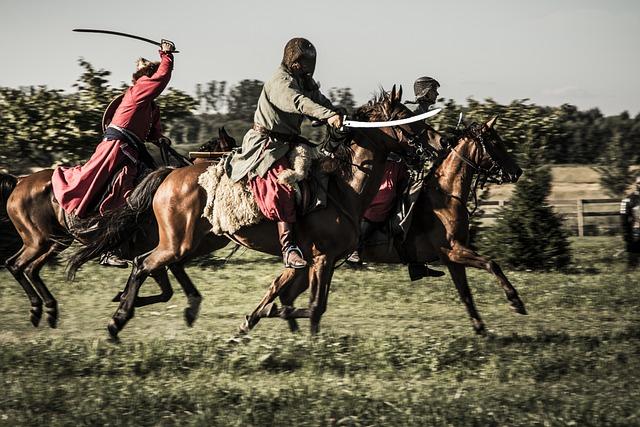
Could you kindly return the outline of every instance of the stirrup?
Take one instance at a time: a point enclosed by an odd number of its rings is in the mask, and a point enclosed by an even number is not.
[[[285,267],[290,268],[299,269],[307,267],[307,263],[304,259],[303,255],[299,247],[295,246],[296,245],[291,245],[284,250],[283,258]],[[292,252],[296,253],[299,257],[302,263],[293,265],[289,261],[289,256]]]

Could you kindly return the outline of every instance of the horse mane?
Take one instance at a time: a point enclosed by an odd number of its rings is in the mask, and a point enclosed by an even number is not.
[[[372,99],[355,110],[354,119],[358,121],[385,121],[392,120],[401,112],[406,108],[401,102],[394,102],[390,93],[381,88],[374,94]],[[322,170],[328,173],[336,173],[340,176],[346,179],[350,179],[353,174],[352,164],[353,150],[350,144],[340,144],[332,153],[332,157],[323,159],[320,163]],[[336,132],[330,129],[324,144],[325,148],[328,141],[332,140],[336,141],[346,139],[344,134],[336,135]],[[351,134],[349,133],[345,136],[352,141]]]
[[[386,121],[391,120],[403,109],[397,108],[403,105],[400,102],[394,103],[391,98],[391,93],[386,91],[381,87],[374,95],[372,99],[365,104],[356,109],[354,117],[359,121]]]

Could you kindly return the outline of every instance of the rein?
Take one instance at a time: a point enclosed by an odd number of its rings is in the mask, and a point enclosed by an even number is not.
[[[460,196],[453,195],[445,191],[438,185],[435,187],[444,194],[461,202],[467,211],[470,218],[474,215],[478,207],[478,201],[477,192],[478,186],[482,189],[487,182],[501,183],[499,179],[494,179],[496,172],[500,172],[501,167],[493,158],[487,149],[483,137],[478,129],[478,125],[472,125],[470,129],[472,135],[463,135],[461,138],[467,137],[473,142],[481,147],[483,156],[486,152],[491,162],[491,166],[487,169],[482,167],[476,162],[459,153],[456,149],[458,144],[449,151],[457,157],[471,168],[475,176],[475,180],[471,190],[474,206],[470,212]]]

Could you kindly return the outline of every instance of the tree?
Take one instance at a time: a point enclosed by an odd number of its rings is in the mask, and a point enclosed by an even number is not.
[[[604,151],[600,160],[601,165],[595,168],[600,174],[600,184],[610,196],[618,198],[623,196],[634,179],[630,169],[633,158],[625,139],[620,132],[616,132]]]
[[[193,111],[197,106],[197,101],[193,97],[182,91],[173,88],[169,88],[157,99],[157,103],[160,107],[161,119],[163,126],[163,133],[172,139],[176,139],[175,143],[193,142],[197,142],[198,132],[198,128],[193,126]]]
[[[528,140],[522,148],[520,163],[525,172],[516,184],[514,193],[508,205],[500,211],[495,225],[483,233],[480,240],[482,248],[496,259],[516,268],[539,269],[563,268],[571,261],[568,237],[562,226],[562,219],[546,201],[551,190],[551,176],[549,168],[543,164],[543,155],[544,141],[540,141],[540,134],[536,135],[532,129],[527,134]]]
[[[339,107],[344,108],[347,112],[347,114],[352,114],[356,107],[355,100],[350,88],[334,88],[336,87],[330,89],[329,94],[329,98],[333,105]]]
[[[240,120],[252,122],[257,105],[264,83],[258,80],[252,80],[246,79],[241,81],[230,89],[227,99],[228,114],[228,118],[234,120]]]
[[[227,81],[219,81],[213,80],[207,83],[206,83],[204,88],[199,84],[196,85],[196,95],[199,106],[203,107],[204,113],[211,113],[218,114],[225,110],[226,106],[226,95]]]

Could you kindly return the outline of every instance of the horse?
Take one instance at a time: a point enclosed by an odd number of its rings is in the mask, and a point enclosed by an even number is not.
[[[475,306],[466,275],[466,267],[484,269],[496,277],[504,292],[512,310],[519,314],[526,315],[527,311],[516,290],[495,261],[478,254],[469,247],[469,213],[466,206],[473,186],[474,178],[499,184],[516,182],[522,173],[514,158],[509,154],[494,127],[498,117],[494,117],[483,125],[474,124],[462,132],[462,136],[444,151],[433,173],[424,180],[416,203],[414,218],[406,234],[406,240],[402,242],[403,254],[399,255],[396,245],[391,244],[386,236],[373,238],[366,242],[361,256],[364,261],[370,262],[396,264],[409,262],[422,263],[440,260],[447,268],[471,320],[474,331],[478,334],[485,334],[485,325]],[[292,306],[297,296],[307,288],[307,282],[299,281],[283,290],[280,299],[284,307],[279,308],[274,304],[265,309],[263,314],[268,317],[287,317],[291,331],[298,331],[297,321],[290,314],[295,311]]]
[[[35,328],[40,324],[44,304],[48,325],[52,328],[56,328],[59,316],[57,301],[40,276],[40,270],[53,256],[65,250],[76,239],[85,244],[93,238],[91,233],[83,233],[70,228],[64,213],[53,194],[51,180],[53,169],[45,169],[23,177],[13,184],[9,183],[3,194],[9,194],[0,199],[0,212],[5,211],[22,242],[20,249],[6,261],[6,267],[22,287],[30,300],[30,320]],[[187,275],[181,263],[174,263],[169,268],[187,296],[188,305],[184,312],[186,322],[190,327],[197,317],[202,298]],[[144,237],[131,241],[124,251],[123,257],[130,259],[139,254],[151,250],[157,242],[157,228],[153,223],[145,224]],[[168,301],[173,293],[166,270],[157,270],[153,275],[161,290],[161,294],[137,298],[135,304],[139,306]],[[160,168],[143,179],[133,191],[131,197],[137,194],[146,193],[147,186],[154,186],[173,170],[169,168]],[[225,132],[221,132],[219,138],[221,144],[223,138],[230,138]],[[232,139],[223,144],[234,144]]]
[[[15,228],[11,222],[6,211],[6,202],[9,196],[17,184],[18,177],[5,173],[0,173],[0,266],[4,266],[7,259],[19,249],[21,241],[19,236]]]
[[[207,197],[205,190],[198,183],[198,178],[206,169],[208,165],[200,164],[172,171],[154,191],[152,204],[140,203],[135,199],[125,209],[106,217],[100,232],[90,244],[80,248],[70,259],[68,266],[69,274],[73,275],[82,264],[119,245],[137,230],[137,222],[152,214],[158,226],[159,241],[157,246],[148,253],[136,257],[120,305],[110,320],[107,328],[112,338],[117,338],[118,334],[134,314],[134,301],[145,279],[151,274],[175,263],[184,262],[196,256],[211,252],[230,239],[244,246],[273,255],[282,255],[275,222],[264,220],[257,224],[241,228],[232,235],[214,235],[210,221],[202,217]],[[414,152],[417,145],[426,145],[429,135],[425,122],[416,122],[393,128],[355,129],[336,155],[341,160],[328,186],[328,205],[299,218],[296,224],[299,245],[310,266],[304,269],[286,268],[272,283],[267,295],[254,311],[252,318],[257,319],[270,295],[297,277],[305,277],[311,285],[312,299],[307,313],[310,320],[312,334],[318,333],[321,317],[326,309],[330,284],[335,261],[345,255],[357,245],[359,219],[377,191],[382,178],[386,158],[390,152]],[[366,121],[387,121],[409,117],[413,114],[401,101],[402,89],[394,86],[390,92],[383,92],[368,104],[359,108],[356,113],[356,119]]]

